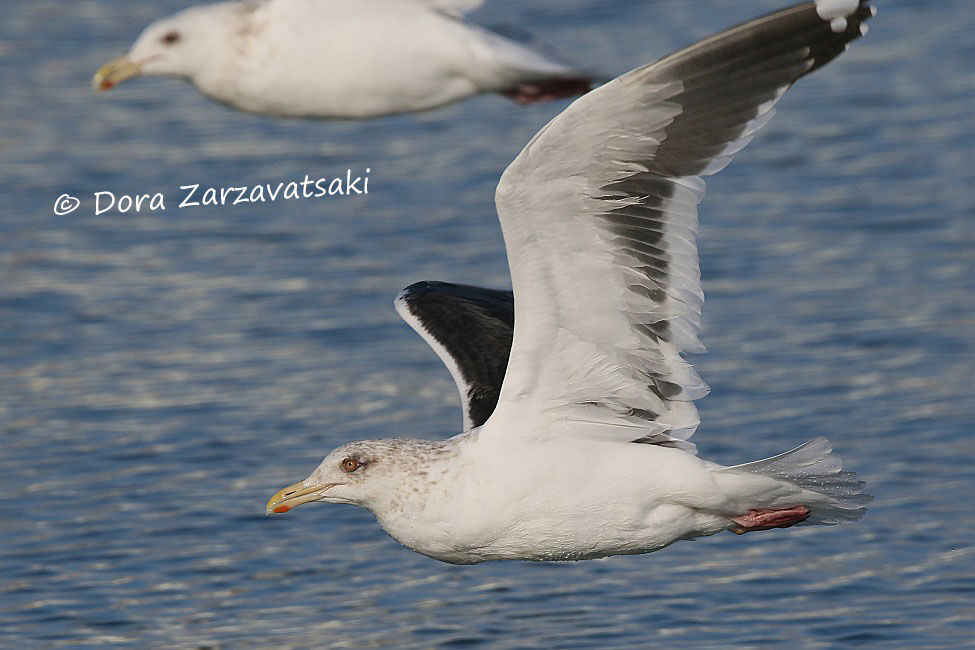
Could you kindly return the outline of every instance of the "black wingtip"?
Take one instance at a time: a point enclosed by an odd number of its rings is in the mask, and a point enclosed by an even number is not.
[[[853,41],[867,34],[868,28],[866,22],[876,15],[876,9],[866,0],[860,0],[855,4],[846,0],[817,0],[813,3],[818,16],[828,27],[831,36],[816,43],[811,49],[813,64],[806,73],[807,74],[823,66],[847,49]]]

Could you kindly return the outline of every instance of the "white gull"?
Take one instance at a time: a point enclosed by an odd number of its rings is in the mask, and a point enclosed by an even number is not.
[[[298,118],[370,118],[390,114],[428,110],[481,93],[501,93],[522,104],[577,95],[589,90],[592,75],[523,44],[463,20],[461,15],[481,2],[458,0],[248,0],[194,6],[148,25],[127,53],[102,66],[93,77],[93,86],[104,91],[134,76],[163,75],[188,79],[210,99],[253,113]]]
[[[502,559],[573,560],[656,551],[674,542],[729,530],[740,533],[801,524],[831,524],[859,519],[870,499],[853,473],[845,470],[823,437],[778,456],[729,467],[700,459],[689,439],[700,421],[694,403],[708,388],[680,353],[704,350],[698,339],[702,295],[695,237],[704,176],[720,170],[771,117],[774,104],[794,81],[831,60],[863,32],[873,9],[858,0],[808,2],[738,26],[625,75],[580,98],[542,129],[504,172],[495,196],[512,276],[513,296],[508,292],[430,282],[409,286],[397,300],[397,310],[430,344],[450,369],[463,398],[467,431],[444,441],[393,439],[352,442],[332,451],[309,477],[276,493],[265,511],[284,512],[306,502],[352,503],[371,510],[387,533],[411,549],[446,562],[465,564]]]

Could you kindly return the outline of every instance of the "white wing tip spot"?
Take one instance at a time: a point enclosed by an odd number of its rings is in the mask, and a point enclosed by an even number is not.
[[[841,33],[845,31],[847,27],[847,22],[846,18],[841,16],[842,17],[837,17],[830,20],[830,26],[831,30],[835,33]]]
[[[816,10],[820,18],[827,21],[831,21],[831,26],[834,32],[843,31],[837,30],[833,23],[833,19],[845,17],[853,13],[859,7],[859,0],[815,0]]]

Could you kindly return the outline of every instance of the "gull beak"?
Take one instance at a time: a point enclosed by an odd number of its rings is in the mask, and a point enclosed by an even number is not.
[[[306,487],[303,482],[298,482],[282,489],[273,495],[266,504],[266,514],[279,513],[284,513],[301,504],[318,500],[322,497],[322,492],[338,484],[332,483],[320,484]]]
[[[134,61],[127,55],[122,55],[110,61],[99,68],[92,79],[92,85],[94,90],[107,90],[128,79],[137,76],[141,74],[141,63]]]

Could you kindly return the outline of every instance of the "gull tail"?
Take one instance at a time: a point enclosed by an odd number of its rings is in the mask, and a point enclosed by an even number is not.
[[[759,502],[752,502],[749,507],[775,508],[801,504],[812,510],[803,523],[828,525],[858,520],[865,512],[873,497],[863,491],[865,484],[851,471],[843,470],[840,457],[832,453],[831,445],[825,437],[818,437],[790,451],[769,458],[714,470],[719,483],[726,483],[725,479],[746,475],[773,480],[753,483],[756,488],[765,487]],[[734,491],[743,496],[740,484],[733,486]]]

